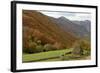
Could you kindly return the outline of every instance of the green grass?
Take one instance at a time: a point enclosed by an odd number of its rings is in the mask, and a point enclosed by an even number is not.
[[[42,62],[57,61],[68,61],[72,60],[70,61],[75,60],[85,60],[90,59],[90,55],[87,55],[77,56],[70,54],[65,55],[64,57],[60,58],[60,57],[52,59],[49,59],[41,61]],[[87,59],[87,57],[88,57],[88,58]]]
[[[47,60],[47,58],[58,57],[64,54],[65,53],[72,51],[72,49],[64,49],[66,50],[61,50],[51,51],[38,53],[32,54],[23,54],[22,58],[23,60],[21,61],[26,62],[32,62],[33,60],[33,62],[37,60],[44,59],[46,58]],[[57,60],[59,60],[58,58]]]
[[[68,53],[72,51],[72,49],[64,49],[66,50],[61,50],[51,51],[38,53],[32,54],[27,54],[23,53],[22,60],[24,63],[29,62],[40,62],[38,61],[42,62],[55,61],[64,61],[68,60],[66,61],[71,60],[84,60],[88,58],[85,58],[90,56],[90,54],[89,52],[91,51],[88,51],[84,50],[84,55],[80,56],[78,56],[71,54],[67,54],[65,55],[65,53]],[[62,56],[63,54],[64,56]]]

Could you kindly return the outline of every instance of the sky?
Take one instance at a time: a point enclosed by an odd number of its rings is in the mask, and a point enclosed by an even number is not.
[[[89,13],[84,13],[76,12],[78,13],[74,12],[63,12],[49,11],[39,11],[42,13],[48,16],[55,17],[53,18],[58,18],[63,16],[68,19],[71,20],[75,21],[76,19],[78,21],[91,20],[91,14]]]

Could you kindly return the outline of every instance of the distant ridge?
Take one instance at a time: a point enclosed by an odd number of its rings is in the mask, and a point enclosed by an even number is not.
[[[77,21],[72,21],[62,16],[63,17],[59,17],[58,19],[51,17],[49,18],[54,22],[63,30],[67,32],[69,32],[75,36],[78,37],[82,38],[88,35],[89,33],[89,31],[90,29],[87,30],[87,26],[89,28],[90,26],[89,27],[90,23],[88,26],[88,23],[86,27],[85,25],[87,24],[84,25],[84,22],[82,25],[78,25],[82,23],[79,21],[75,22]],[[79,24],[79,22],[80,22],[80,23]]]

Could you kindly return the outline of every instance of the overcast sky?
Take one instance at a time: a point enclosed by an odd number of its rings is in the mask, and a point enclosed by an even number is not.
[[[39,11],[42,13],[48,16],[55,17],[53,18],[58,18],[62,16],[63,16],[70,20],[75,20],[82,21],[87,20],[91,20],[91,14],[89,13],[81,13],[69,12],[59,12],[47,11]]]

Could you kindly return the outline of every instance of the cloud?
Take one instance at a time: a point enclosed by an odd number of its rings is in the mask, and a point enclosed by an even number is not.
[[[81,13],[75,13],[75,16],[68,16],[70,17],[66,16],[66,18],[69,18],[71,20],[78,20],[82,21],[87,20],[91,20],[91,14]]]
[[[71,20],[77,20],[81,21],[86,20],[91,20],[91,14],[89,13],[82,13],[70,12],[62,12],[50,11],[39,11],[42,13],[48,16],[55,17],[53,18],[58,18],[62,16],[63,16]]]

